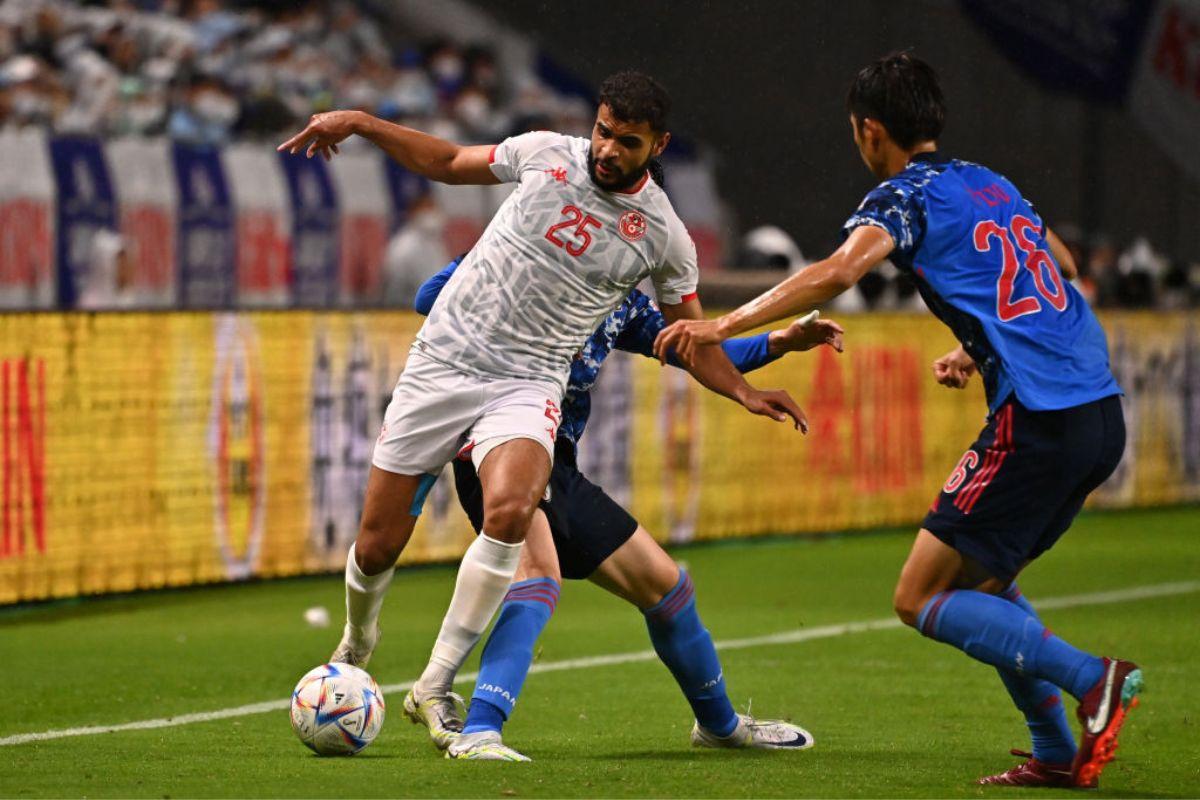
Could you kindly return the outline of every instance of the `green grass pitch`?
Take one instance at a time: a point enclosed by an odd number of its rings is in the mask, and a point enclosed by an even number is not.
[[[1014,764],[1007,749],[1027,746],[1027,732],[991,669],[907,629],[885,625],[785,643],[748,643],[722,652],[726,678],[738,710],[796,719],[816,735],[816,748],[799,753],[697,751],[688,744],[689,710],[663,665],[652,659],[531,674],[505,739],[535,759],[531,765],[446,761],[401,714],[402,692],[388,694],[388,718],[376,743],[349,760],[315,758],[294,738],[283,709],[180,725],[0,745],[0,797],[746,797],[968,797],[1055,796],[1055,792],[976,788],[973,778]],[[164,718],[285,698],[298,677],[332,651],[340,629],[342,581],[329,577],[124,597],[0,611],[0,645],[6,681],[0,740],[27,733]],[[1023,575],[1022,587],[1036,605],[1039,600],[1170,584],[1166,594],[1106,603],[1103,596],[1050,604],[1045,621],[1078,646],[1139,661],[1149,688],[1123,731],[1121,748],[1093,797],[1168,797],[1200,794],[1200,508],[1181,509],[1084,515],[1059,546]],[[701,614],[718,641],[890,618],[890,590],[913,535],[908,531],[692,547],[675,551],[694,574]],[[427,655],[454,584],[451,567],[401,570],[383,610],[384,638],[370,669],[382,685],[411,681]],[[589,656],[647,651],[650,646],[639,613],[590,585],[569,582],[537,653],[541,665]],[[301,614],[313,604],[329,607],[336,624],[324,631],[306,626]]]

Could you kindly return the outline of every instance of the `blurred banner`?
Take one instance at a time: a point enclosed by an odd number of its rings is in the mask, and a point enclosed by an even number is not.
[[[1129,100],[1130,110],[1153,140],[1194,180],[1200,181],[1200,165],[1196,161],[1194,144],[1200,136],[1200,0],[1161,0],[1150,24],[1146,42],[1142,49]]]
[[[470,249],[514,187],[436,185],[398,165],[376,149],[351,140],[332,162],[278,153],[269,142],[240,142],[222,148],[195,146],[160,138],[53,138],[40,129],[0,130],[0,309],[64,309],[409,307],[416,287],[456,255]],[[721,263],[720,207],[711,169],[682,159],[672,163],[671,193],[698,246],[702,267]]]
[[[405,312],[259,312],[232,313],[7,314],[0,317],[0,603],[220,581],[340,570],[356,529],[365,479],[382,414],[421,319]],[[848,353],[839,356],[826,348],[790,357],[755,374],[756,385],[787,387],[806,409],[813,427],[807,438],[700,389],[686,374],[640,357],[616,355],[603,374],[580,457],[584,470],[630,508],[652,534],[671,541],[915,525],[985,420],[979,383],[964,392],[934,384],[927,365],[954,345],[941,323],[923,316],[877,314],[848,319]],[[1092,499],[1100,507],[1144,506],[1200,500],[1200,332],[1187,313],[1105,315],[1116,372],[1125,390],[1131,443],[1119,471]],[[457,559],[472,536],[446,475],[437,483],[402,562]]]
[[[48,149],[40,130],[26,128],[0,135],[0,308],[50,308],[56,303],[55,288],[56,239],[55,234],[55,184]]]
[[[976,22],[996,46],[1034,77],[1051,88],[1081,94],[1090,99],[1118,103],[1124,100],[1147,20],[1156,0],[1106,0],[1102,2],[1046,2],[1042,0],[959,0],[964,13]]]
[[[959,0],[965,14],[977,23],[996,47],[1043,85],[1056,90],[1080,95],[1089,100],[1122,105],[1181,171],[1200,181],[1200,165],[1194,156],[1194,143],[1200,133],[1200,0],[1106,0],[1102,2],[1045,2],[1041,0]]]

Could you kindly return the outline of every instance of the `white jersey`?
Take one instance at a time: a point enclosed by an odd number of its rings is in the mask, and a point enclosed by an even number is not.
[[[590,140],[537,131],[507,139],[491,152],[491,169],[498,179],[519,184],[495,215],[479,241],[442,290],[418,336],[413,349],[464,373],[485,377],[519,378],[554,382],[564,391],[572,359],[606,316],[648,275],[662,304],[677,304],[695,296],[698,274],[695,246],[663,190],[648,178],[626,192],[604,191],[590,179],[587,163]]]

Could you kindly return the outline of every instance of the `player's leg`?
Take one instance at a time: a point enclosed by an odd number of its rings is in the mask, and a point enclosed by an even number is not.
[[[448,756],[459,759],[521,761],[529,759],[502,743],[501,735],[504,724],[512,714],[533,660],[535,643],[556,608],[562,579],[547,516],[539,509],[534,515],[522,551],[520,564],[501,606],[499,615],[483,648],[478,676],[461,736],[448,744]]]
[[[494,445],[482,456],[478,468],[483,500],[483,528],[466,552],[460,565],[453,596],[427,666],[413,689],[419,697],[448,695],[455,676],[496,612],[514,577],[520,560],[522,544],[549,477],[551,462],[546,445],[522,436]]]
[[[603,563],[591,577],[592,582],[629,602],[642,611],[654,649],[674,677],[690,706],[699,725],[721,738],[730,735],[738,725],[738,717],[728,697],[723,672],[710,634],[701,621],[696,605],[694,586],[690,577],[658,544],[644,528],[638,526],[634,534]]]
[[[705,627],[696,608],[695,590],[689,574],[681,569],[644,528],[638,526],[632,536],[603,561],[590,578],[593,582],[634,605],[642,611],[655,652],[671,672],[692,709],[696,722],[692,734],[693,745],[713,747],[805,749],[812,746],[813,738],[807,731],[790,723],[774,720],[757,720],[735,712],[727,693],[723,670],[710,633]],[[577,525],[571,532],[577,536],[581,533]]]
[[[1076,747],[1059,688],[1047,681],[1030,677],[998,666],[997,671],[1014,704],[1024,714],[1032,743],[1032,750],[1027,753],[1013,749],[1013,754],[1023,757],[1026,761],[1003,772],[981,778],[978,782],[983,785],[1033,786],[1068,786],[1072,784],[1071,763],[1075,755]],[[1022,594],[1015,581],[999,596],[1019,606],[1030,615],[1040,620],[1034,608]]]
[[[900,619],[926,636],[956,647],[976,659],[995,666],[1050,681],[1080,699],[1103,674],[1104,666],[1101,659],[1076,648],[1049,632],[1041,622],[1021,608],[996,595],[1006,587],[1005,579],[993,576],[978,580],[959,553],[927,530],[921,529],[904,568],[895,594],[895,607]]]
[[[1099,726],[1114,736],[1122,718],[1109,712],[1112,707],[1129,707],[1140,686],[1141,674],[1132,663],[1104,659],[1078,649],[1048,631],[1038,618],[1020,606],[997,596],[1026,561],[1045,551],[1069,524],[1085,496],[1114,469],[1124,442],[1123,424],[1112,418],[1111,404],[1104,401],[1061,412],[1029,412],[1010,402],[992,420],[993,440],[980,460],[982,474],[965,485],[967,500],[943,494],[918,537],[897,586],[895,604],[900,618],[927,636],[959,648],[973,657],[1002,669],[1055,684],[1081,700],[1081,709],[1101,706],[1108,721]],[[1115,702],[1103,687],[1116,681]],[[1091,698],[1107,697],[1103,704]]]
[[[369,474],[358,536],[348,551],[345,573],[347,619],[342,639],[329,661],[347,663],[362,667],[367,664],[379,638],[378,619],[386,593],[394,573],[394,564],[411,536],[419,510],[413,511],[434,481],[431,475],[401,475],[389,472],[372,465]]]
[[[393,573],[394,564],[410,538],[426,496],[441,469],[459,447],[462,438],[478,414],[478,393],[469,377],[418,355],[412,355],[406,364],[385,414],[382,429],[374,449],[358,536],[348,552],[345,572],[347,620],[342,639],[330,660],[366,666],[379,637],[378,616]]]

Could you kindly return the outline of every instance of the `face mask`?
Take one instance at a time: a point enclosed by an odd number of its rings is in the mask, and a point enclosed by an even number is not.
[[[428,235],[440,235],[445,222],[445,218],[442,212],[435,208],[417,211],[411,216],[408,224],[423,234]]]
[[[34,91],[25,90],[14,93],[11,100],[12,108],[15,115],[22,118],[39,118],[48,114],[50,105],[48,99]]]
[[[436,58],[431,62],[430,67],[431,71],[439,81],[448,82],[458,81],[462,76],[464,67],[461,59],[453,55],[444,55]]]
[[[472,93],[463,96],[456,105],[456,113],[465,124],[472,127],[480,127],[486,123],[490,113],[490,103],[481,95]]]
[[[162,120],[165,109],[163,105],[155,102],[139,102],[128,105],[126,115],[129,126],[134,130],[140,131],[152,128]]]
[[[193,103],[193,107],[196,113],[205,120],[220,124],[230,124],[236,120],[239,111],[238,102],[221,93],[208,91],[201,93]]]

